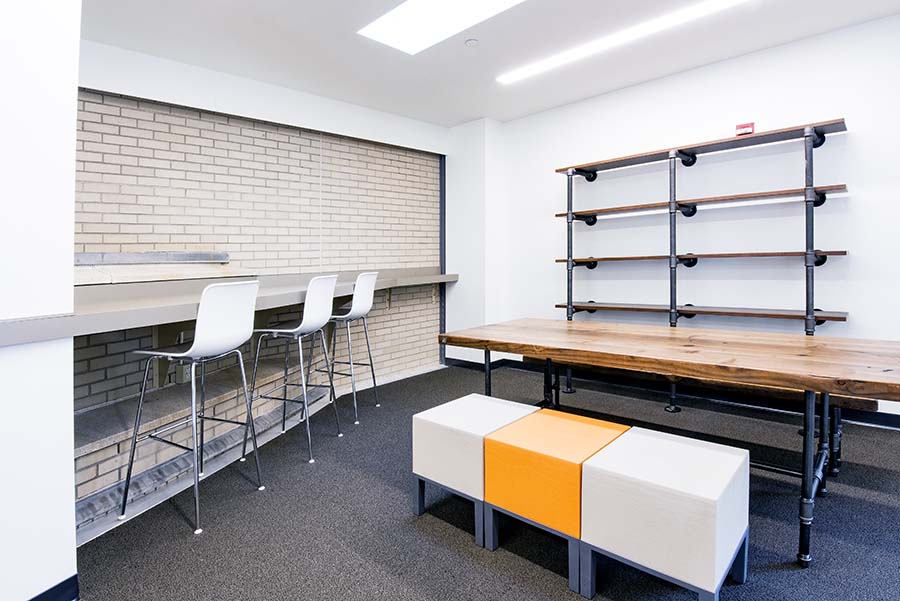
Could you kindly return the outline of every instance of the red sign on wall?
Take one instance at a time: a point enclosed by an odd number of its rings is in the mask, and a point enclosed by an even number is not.
[[[735,133],[736,136],[751,134],[755,132],[755,122],[749,122],[751,123],[740,124],[736,126]]]

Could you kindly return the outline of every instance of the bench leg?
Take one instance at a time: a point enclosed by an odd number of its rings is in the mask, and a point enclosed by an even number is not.
[[[577,539],[568,539],[568,573],[569,589],[574,592],[580,593],[580,541]]]
[[[485,547],[484,534],[484,501],[474,500],[475,518],[475,544],[480,547]]]
[[[483,508],[484,518],[484,547],[490,551],[494,551],[498,547],[499,535],[497,515],[493,508],[490,504],[485,503]]]
[[[698,593],[698,601],[719,601],[719,592],[714,592],[702,591]]]
[[[580,594],[586,598],[591,599],[596,595],[597,583],[596,576],[597,574],[598,560],[597,554],[585,543],[581,541],[579,550],[580,576]]]
[[[414,487],[414,512],[416,516],[421,516],[425,511],[425,482],[422,478],[414,477],[415,484]]]
[[[748,575],[748,556],[749,536],[745,536],[740,548],[735,558],[730,571],[730,577],[735,583],[742,584],[746,582]]]

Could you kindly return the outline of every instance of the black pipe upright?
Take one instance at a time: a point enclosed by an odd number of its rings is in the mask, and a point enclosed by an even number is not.
[[[676,161],[678,156],[677,151],[673,150],[669,154],[668,162],[669,176],[669,202],[668,206],[669,214],[669,289],[670,293],[669,306],[669,317],[670,327],[676,327],[678,318],[677,305],[677,267],[678,263],[676,243],[676,213],[678,209],[676,198]]]
[[[574,190],[574,178],[576,174],[574,168],[567,171],[567,320],[572,321],[574,316],[573,297],[573,272],[574,268],[573,251],[573,228],[575,219],[573,212]],[[564,392],[570,394],[576,392],[572,386],[572,372],[571,368],[567,368],[565,372],[566,380]]]
[[[676,327],[678,319],[677,300],[677,270],[678,262],[676,242],[676,215],[678,208],[676,197],[676,161],[678,157],[678,151],[671,150],[668,159],[669,181],[669,202],[668,206],[669,214],[669,320],[670,327]],[[682,410],[677,404],[677,385],[673,379],[670,384],[669,404],[664,409],[670,413],[677,413]]]
[[[814,235],[814,212],[816,197],[814,182],[813,151],[816,138],[814,128],[806,127],[804,131],[805,173],[805,252],[804,256],[806,297],[805,304],[805,333],[809,336],[814,335],[816,326],[814,294],[815,246]]]

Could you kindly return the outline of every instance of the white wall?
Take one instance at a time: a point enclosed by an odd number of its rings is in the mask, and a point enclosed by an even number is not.
[[[446,162],[446,272],[460,274],[460,281],[447,287],[446,326],[449,331],[485,324],[485,252],[486,139],[489,122],[485,120],[478,120],[449,129],[449,144]],[[484,358],[479,351],[454,347],[446,347],[447,357],[452,358],[480,361]]]
[[[850,311],[848,323],[823,325],[820,335],[900,339],[900,322],[885,318],[900,296],[900,239],[896,234],[900,205],[893,197],[900,184],[892,131],[900,104],[900,17],[895,16],[700,68],[500,125],[495,132],[494,152],[505,159],[488,171],[485,256],[487,322],[527,316],[564,317],[553,305],[565,301],[565,267],[552,259],[565,256],[565,221],[552,215],[565,209],[565,177],[553,171],[562,166],[733,135],[735,124],[755,120],[757,131],[840,117],[846,118],[849,134],[831,137],[815,154],[816,184],[847,183],[850,193],[844,198],[834,197],[816,211],[816,246],[821,249],[848,249],[848,258],[834,258],[816,271],[816,303],[819,308]],[[798,308],[804,307],[802,259],[708,260],[691,270],[679,268],[679,302],[716,305]],[[707,209],[690,220],[679,217],[679,252],[803,249],[804,239],[802,202],[755,207]],[[678,170],[680,198],[803,186],[803,154],[800,142],[701,158],[697,166]],[[667,263],[626,263],[576,271],[575,300],[668,303]],[[576,223],[575,255],[620,255],[669,252],[665,214],[604,220],[592,228]],[[603,173],[594,184],[577,179],[575,209],[667,200],[667,170],[663,164]],[[723,327],[802,332],[802,322],[699,317],[680,321],[680,327]],[[665,315],[597,313],[576,318],[665,323]],[[462,243],[451,236],[447,246]]]
[[[4,284],[0,305],[0,319],[66,313],[72,310],[72,263],[77,69],[81,2],[76,0],[47,0],[9,4],[0,23],[0,67],[6,92],[0,96],[0,113],[7,116],[4,139],[0,149],[0,179],[3,183],[3,221],[0,232],[0,279]],[[8,452],[3,463],[2,481],[16,484],[0,496],[0,579],[4,599],[28,600],[76,574],[74,514],[72,339],[67,339],[0,349],[0,380],[3,384],[0,438]]]
[[[284,124],[443,154],[447,151],[447,128],[384,112],[283,87],[90,41],[84,39],[81,46],[79,83],[82,87]]]

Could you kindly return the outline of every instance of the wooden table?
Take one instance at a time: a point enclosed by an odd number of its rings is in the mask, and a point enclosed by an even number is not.
[[[900,400],[900,342],[754,332],[538,319],[523,319],[441,334],[439,343],[484,350],[485,360],[485,393],[490,395],[490,351],[497,351],[544,358],[548,364],[545,374],[545,400],[553,362],[622,369],[695,379],[805,390],[803,406],[803,444],[799,519],[800,523],[798,562],[803,568],[811,565],[810,540],[814,503],[817,494],[825,491],[827,475],[836,475],[840,456],[841,428],[829,407],[830,393],[871,399]],[[816,449],[815,430],[817,394],[820,398],[820,438]]]

